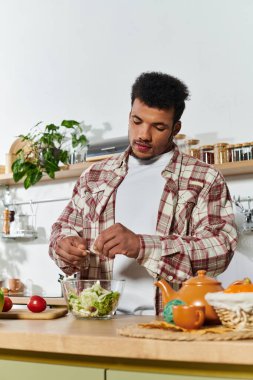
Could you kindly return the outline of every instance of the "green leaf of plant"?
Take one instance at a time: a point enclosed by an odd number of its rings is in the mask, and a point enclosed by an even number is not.
[[[22,152],[23,152],[23,149],[22,148],[17,151],[14,153],[17,155]]]
[[[75,133],[72,133],[72,147],[74,148],[78,146],[78,142],[77,137]]]
[[[14,173],[20,171],[21,167],[23,167],[24,162],[23,159],[19,158],[17,159],[13,162],[11,169],[12,167],[12,170]]]
[[[30,161],[24,161],[23,165],[24,169],[24,170],[28,171],[33,170],[36,168],[37,168],[38,165],[37,164]]]
[[[22,159],[18,159],[14,161],[12,165],[13,178],[15,182],[18,182],[26,173],[26,169],[24,161]]]
[[[22,179],[25,175],[29,177],[30,175],[29,173],[34,170],[39,170],[36,165],[31,162],[27,161],[25,161],[22,159],[18,159],[14,161],[12,165],[13,177],[14,181],[17,182]]]
[[[30,169],[32,170],[27,171],[27,175],[25,179],[24,184],[25,189],[27,189],[31,186],[35,184],[41,180],[43,174],[41,170],[40,169],[35,167],[36,168]]]
[[[34,127],[35,128],[43,122],[41,121],[37,123],[36,123]]]
[[[67,128],[74,128],[74,126],[79,126],[80,123],[74,120],[63,120],[61,124],[61,126],[63,126]]]
[[[16,182],[20,181],[25,175],[26,173],[25,171],[21,171],[19,172],[13,173],[13,180]]]
[[[61,151],[59,158],[61,162],[65,164],[68,163],[69,154],[68,151],[64,150],[66,151]]]
[[[60,169],[57,162],[53,161],[50,161],[46,160],[44,165],[45,169],[48,174],[51,172],[59,171]]]
[[[88,140],[87,139],[85,135],[80,135],[78,138],[77,135],[74,133],[72,133],[72,144],[73,148],[75,148],[79,145],[83,146],[87,145]]]
[[[31,133],[26,134],[28,135],[21,135],[23,134],[17,136],[21,139],[21,141],[33,140],[31,139],[33,139]]]
[[[39,181],[42,177],[43,174],[39,168],[36,168],[29,172],[29,173],[31,185],[33,185]]]
[[[64,137],[64,135],[60,133],[56,132],[52,133],[44,133],[43,136],[41,136],[39,140],[42,145],[46,145],[52,147],[54,147],[56,141],[59,145],[61,143]]]
[[[85,135],[80,135],[79,140],[78,138],[79,144],[83,145],[87,145],[88,140],[87,139]]]
[[[54,159],[54,158],[53,154],[52,149],[46,149],[42,151],[42,155],[44,159],[45,160],[49,160],[49,161]]]
[[[31,186],[31,178],[28,174],[27,177],[25,179],[24,184],[24,188],[27,189]]]
[[[26,135],[21,134],[17,136],[21,139],[27,136],[24,136]]]
[[[55,177],[55,172],[54,171],[50,171],[47,173],[50,178],[54,179]]]
[[[56,131],[60,128],[59,127],[53,124],[50,124],[46,126],[45,129],[45,130],[50,131]]]
[[[27,141],[27,146],[29,146],[29,151],[21,148],[16,152],[17,158],[13,164],[13,177],[16,182],[25,177],[24,187],[28,188],[33,185],[41,179],[43,173],[47,173],[50,178],[55,178],[55,172],[60,170],[59,163],[61,162],[65,164],[68,162],[70,151],[62,148],[63,142],[71,136],[72,145],[74,148],[87,145],[88,141],[86,137],[83,133],[83,125],[75,120],[63,120],[60,126],[53,124],[47,124],[43,131],[37,127],[41,122],[32,128],[30,133],[26,135],[22,134],[18,136],[24,141]],[[67,132],[64,128],[72,130]]]

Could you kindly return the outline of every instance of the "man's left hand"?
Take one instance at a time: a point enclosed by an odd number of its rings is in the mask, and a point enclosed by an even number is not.
[[[119,223],[117,223],[105,230],[99,235],[94,244],[94,249],[100,254],[106,257],[110,258],[114,258],[118,254],[122,254],[130,258],[137,258],[139,253],[140,247],[140,243],[139,236]]]

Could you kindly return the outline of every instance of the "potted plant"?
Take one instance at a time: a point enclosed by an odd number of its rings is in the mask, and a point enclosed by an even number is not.
[[[24,178],[24,188],[27,189],[41,180],[43,174],[47,174],[50,178],[55,178],[55,172],[60,170],[60,165],[68,164],[71,150],[82,147],[85,149],[88,143],[88,141],[84,133],[85,124],[82,121],[81,123],[74,120],[63,120],[60,125],[50,124],[46,125],[42,131],[41,128],[41,122],[35,125],[27,135],[20,135],[18,136],[24,144],[24,146],[16,152],[17,157],[12,166],[13,178],[15,182],[17,182]]]

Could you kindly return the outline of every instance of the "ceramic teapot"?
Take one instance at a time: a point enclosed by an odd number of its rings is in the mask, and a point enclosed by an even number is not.
[[[176,299],[183,301],[187,304],[190,305],[205,306],[205,323],[210,324],[219,324],[220,322],[218,316],[212,306],[208,304],[205,298],[205,294],[210,292],[214,292],[223,291],[223,287],[222,287],[220,282],[213,278],[206,276],[206,271],[204,270],[197,271],[197,276],[193,277],[183,283],[181,288],[177,291],[173,290],[169,284],[165,279],[161,279],[153,284],[159,287],[162,293],[162,297],[163,305],[165,306],[167,302]]]

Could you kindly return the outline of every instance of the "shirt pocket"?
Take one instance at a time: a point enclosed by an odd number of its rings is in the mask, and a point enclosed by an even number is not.
[[[178,199],[176,208],[174,221],[173,225],[174,229],[173,233],[176,233],[182,235],[188,235],[189,233],[189,227],[191,222],[191,218],[193,210],[198,200],[199,193],[201,189],[200,187],[196,188],[191,188],[186,190],[182,190],[178,192]]]
[[[96,191],[92,192],[93,193],[87,192],[85,193],[83,201],[84,201],[83,218],[85,224],[92,222],[96,222],[99,217],[98,210],[97,212],[98,205],[100,205],[103,199],[104,192],[105,191],[101,190],[100,191]]]

